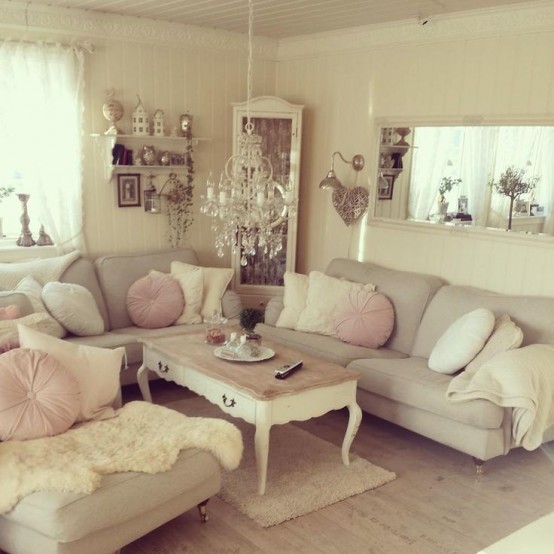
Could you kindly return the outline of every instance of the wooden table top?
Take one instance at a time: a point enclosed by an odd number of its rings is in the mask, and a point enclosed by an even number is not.
[[[215,356],[214,351],[216,346],[205,343],[205,333],[195,333],[178,336],[141,340],[145,345],[156,350],[175,363],[189,367],[217,380],[244,390],[257,399],[267,400],[277,396],[293,394],[310,389],[339,384],[359,379],[359,373],[273,341],[262,339],[262,346],[270,348],[276,353],[273,358],[258,362],[246,362],[222,359]],[[281,380],[274,378],[274,370],[284,364],[292,362],[303,359],[303,367],[285,379]]]

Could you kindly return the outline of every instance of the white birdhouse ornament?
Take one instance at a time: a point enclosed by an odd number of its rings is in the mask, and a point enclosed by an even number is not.
[[[144,108],[141,101],[140,96],[137,95],[138,103],[133,112],[132,117],[132,121],[133,135],[144,136],[150,135],[150,129],[149,114]]]

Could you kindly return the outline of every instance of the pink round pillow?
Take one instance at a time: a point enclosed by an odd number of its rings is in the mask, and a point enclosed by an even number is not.
[[[133,323],[139,327],[146,328],[160,328],[172,325],[184,311],[184,298],[182,290],[178,282],[171,276],[166,274],[154,272],[139,279],[130,286],[127,295],[127,308],[129,316]]]
[[[386,296],[378,292],[363,290],[351,290],[338,306],[334,323],[336,334],[342,341],[356,345],[375,349],[385,344],[392,332],[394,325],[394,310],[391,302]]]
[[[20,348],[16,348],[0,356],[0,440],[25,440],[56,435],[64,432],[75,422],[80,409],[81,399],[79,383],[72,373],[57,361],[55,357],[39,350]]]

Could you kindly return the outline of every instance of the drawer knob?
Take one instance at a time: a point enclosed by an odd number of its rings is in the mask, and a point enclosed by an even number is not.
[[[236,405],[236,401],[233,399],[228,399],[226,395],[224,394],[223,393],[222,398],[224,406],[229,407],[233,407]]]
[[[169,372],[170,369],[166,363],[165,365],[160,361],[159,360],[158,365],[159,370],[161,373],[165,373]]]

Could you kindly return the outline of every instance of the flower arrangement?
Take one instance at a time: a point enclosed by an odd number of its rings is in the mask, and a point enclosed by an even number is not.
[[[459,185],[463,180],[460,178],[455,179],[451,177],[443,177],[439,186],[438,192],[439,196],[439,202],[444,204],[445,200],[445,194],[451,191],[454,187]]]
[[[491,180],[488,185],[497,193],[506,196],[510,198],[510,202],[508,218],[508,225],[507,229],[511,231],[512,223],[512,219],[513,207],[515,200],[519,198],[523,195],[533,191],[540,179],[540,177],[525,178],[526,169],[521,168],[517,170],[514,166],[510,166],[502,173],[497,181]]]
[[[264,320],[264,314],[262,310],[255,308],[244,308],[240,313],[239,318],[240,326],[248,333],[253,333],[256,325]]]

